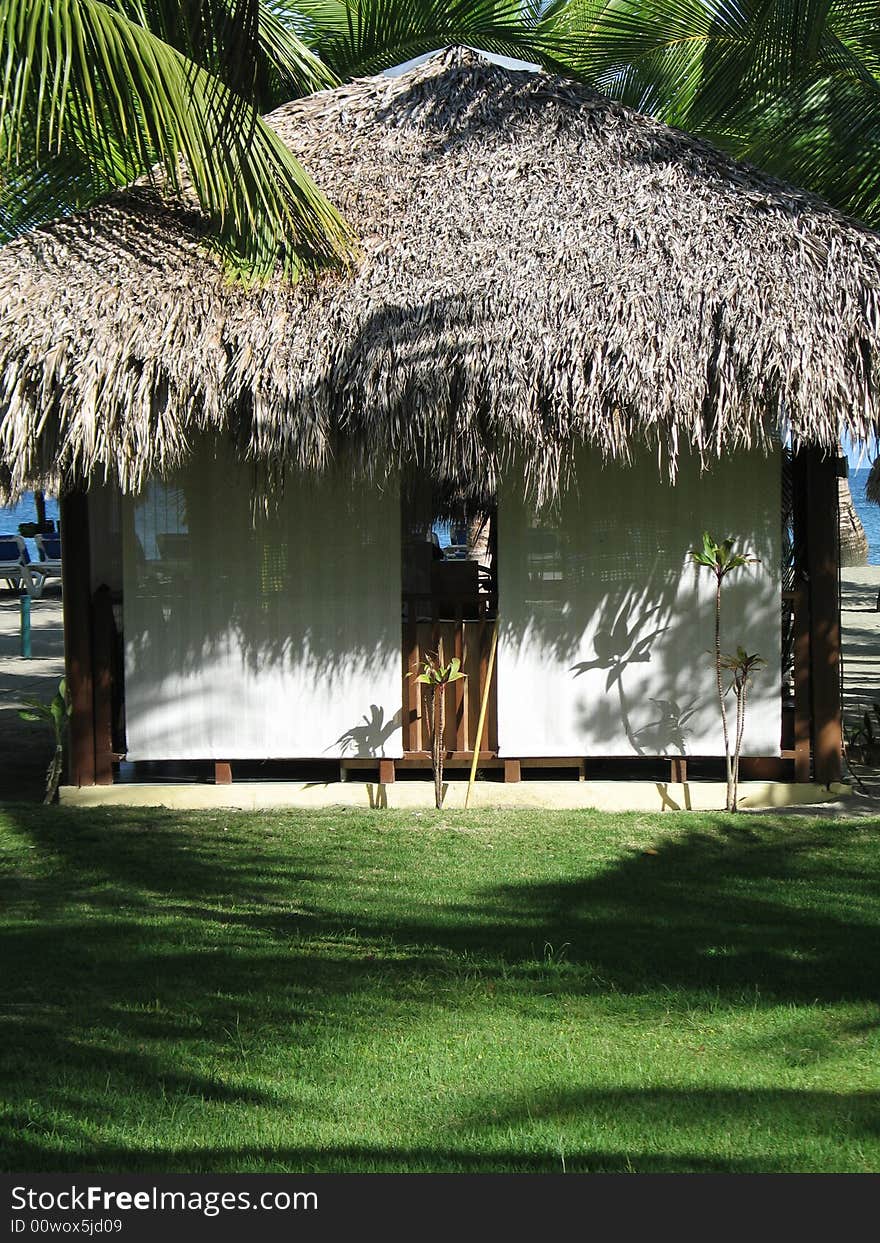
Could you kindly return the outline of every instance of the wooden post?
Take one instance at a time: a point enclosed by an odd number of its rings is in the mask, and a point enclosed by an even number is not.
[[[793,621],[794,763],[794,775],[797,782],[810,782],[812,768],[812,723],[810,649],[810,605],[807,568],[807,526],[808,484],[807,455],[803,450],[792,457],[792,517],[794,548]]]
[[[419,671],[420,653],[417,618],[416,597],[410,595],[408,603],[408,614],[405,630],[403,696],[404,714],[402,745],[404,752],[419,751],[423,746],[421,724],[421,687],[416,679]]]
[[[104,584],[94,594],[92,611],[93,627],[92,655],[94,692],[95,768],[95,784],[100,785],[111,785],[113,781],[113,665],[115,634],[110,589]]]
[[[687,762],[686,758],[680,757],[673,757],[670,761],[670,780],[672,784],[687,783]]]
[[[807,545],[806,550],[810,605],[810,660],[813,754],[815,779],[825,785],[841,780],[843,739],[840,687],[839,548],[837,458],[833,455],[823,457],[818,449],[810,449],[806,451],[807,497],[806,511]]]
[[[485,728],[481,744],[482,750],[495,751],[498,747],[498,728],[497,691],[499,676],[497,669],[494,676],[490,676],[489,664],[493,649],[500,640],[500,629],[501,623],[496,612],[489,618],[487,609],[481,607],[481,615],[479,645],[479,660],[480,664],[479,681],[480,689],[488,682],[490,690],[487,700],[487,711]]]
[[[395,763],[393,759],[379,759],[379,784],[390,784],[395,782]]]
[[[214,765],[214,779],[215,785],[223,785],[232,784],[232,776],[231,763],[227,761],[216,761]]]
[[[455,721],[455,750],[468,751],[470,747],[468,720],[467,680],[466,676],[453,684]],[[455,615],[454,646],[454,656],[458,659],[460,668],[465,664],[463,603],[459,598],[456,603]]]
[[[521,781],[521,764],[519,759],[504,759],[504,779],[505,783],[517,783]]]
[[[62,583],[66,674],[72,710],[69,726],[69,782],[76,786],[91,786],[95,784],[96,769],[91,620],[90,550],[87,495],[84,491],[77,490],[62,496],[60,505],[62,542]]]
[[[794,765],[796,782],[809,782],[811,773],[811,705],[810,682],[810,637],[808,592],[805,585],[799,585],[795,593],[794,604],[794,635],[793,650],[794,672]]]

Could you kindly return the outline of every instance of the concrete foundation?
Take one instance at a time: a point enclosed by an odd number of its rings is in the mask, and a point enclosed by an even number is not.
[[[62,787],[60,797],[62,804],[82,807],[135,806],[187,809],[227,808],[252,811],[280,808],[324,808],[334,806],[415,809],[429,809],[435,804],[431,782],[401,781],[389,785],[349,780],[344,783],[244,782],[227,785],[193,784],[122,784],[104,787]],[[485,782],[474,785],[470,808],[501,808],[662,812],[667,811],[718,811],[724,808],[725,787],[715,782],[670,783],[635,781],[529,781],[509,784]],[[740,784],[741,808],[756,810],[834,802],[851,793],[849,785],[837,784],[828,787],[812,784],[749,782]],[[451,810],[464,808],[467,781],[449,782],[443,808]]]

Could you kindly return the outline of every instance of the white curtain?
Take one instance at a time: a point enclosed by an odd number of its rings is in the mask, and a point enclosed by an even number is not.
[[[340,468],[319,478],[288,478],[277,510],[255,520],[251,514],[251,468],[234,460],[230,450],[220,445],[201,450],[189,465],[168,481],[151,483],[140,497],[124,502],[124,609],[127,754],[131,760],[399,756],[402,689],[399,492],[395,481],[384,488],[355,482]]]
[[[696,460],[683,459],[676,487],[660,481],[656,457],[645,454],[630,467],[603,462],[599,455],[581,451],[574,462],[577,483],[555,516],[535,520],[524,501],[522,485],[512,474],[502,492],[499,513],[500,626],[498,656],[499,746],[506,756],[720,755],[723,748],[713,662],[714,594],[712,575],[691,565],[688,554],[706,529],[719,540],[731,535],[761,562],[732,574],[723,587],[722,647],[729,652],[741,645],[768,663],[753,679],[743,754],[779,755],[781,726],[781,454],[738,453],[701,474]]]

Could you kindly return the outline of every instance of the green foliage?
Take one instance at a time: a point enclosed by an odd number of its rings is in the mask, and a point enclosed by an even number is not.
[[[249,280],[265,278],[278,264],[290,274],[348,256],[351,241],[341,220],[259,115],[287,99],[343,79],[374,73],[453,43],[535,62],[593,84],[613,97],[711,140],[876,225],[880,220],[880,24],[875,0],[550,0],[412,0],[185,0],[172,6],[161,0],[0,0],[0,241],[63,212],[82,208],[157,166],[176,190],[187,172],[206,216],[211,240],[229,269]]]
[[[735,154],[817,192],[835,205],[876,225],[880,220],[880,29],[876,0],[556,0],[546,4],[531,0],[412,0],[185,0],[172,6],[161,0],[0,0],[0,240],[66,211],[82,208],[157,166],[177,189],[186,169],[206,216],[211,240],[231,272],[262,280],[278,265],[290,273],[349,255],[350,238],[336,213],[259,116],[285,100],[341,79],[376,72],[455,42],[527,60],[587,81],[624,102],[718,143]]]
[[[460,669],[460,660],[456,657],[447,665],[442,664],[442,656],[440,652],[427,654],[422,666],[422,670],[416,677],[416,682],[433,687],[444,686],[467,677]]]
[[[22,702],[28,707],[19,710],[19,716],[25,721],[45,721],[52,727],[56,743],[61,743],[66,723],[71,714],[72,709],[67,691],[66,679],[62,678],[53,697],[48,703],[33,697],[23,697]]]
[[[444,761],[445,701],[447,688],[453,683],[467,677],[460,669],[460,661],[456,656],[447,664],[444,660],[442,638],[437,652],[426,654],[419,673],[415,677],[416,681],[428,688],[429,716],[431,723],[431,754],[435,791],[435,804],[438,809],[442,807],[444,795],[443,779]]]
[[[736,692],[740,688],[748,685],[754,673],[765,667],[767,662],[758,654],[749,654],[739,645],[734,654],[722,654],[721,661],[721,667],[732,674],[731,688]]]
[[[556,21],[569,32],[560,45],[559,58],[564,65],[615,98],[681,128],[701,134],[732,152],[819,194],[841,210],[880,224],[880,174],[875,156],[880,140],[880,18],[875,0],[574,0]]]
[[[723,579],[732,571],[750,564],[758,563],[756,559],[734,551],[735,542],[733,537],[728,537],[718,544],[708,532],[704,532],[702,546],[691,550],[690,555],[693,562],[698,565],[710,569],[718,579]]]
[[[384,0],[276,0],[272,7],[301,33],[303,39],[339,77],[345,79],[374,74],[424,54],[458,43],[493,53],[546,64],[552,61],[560,39],[568,32],[562,15],[576,7],[558,1],[547,4],[523,2],[516,0]]]
[[[48,703],[34,697],[23,697],[22,702],[27,706],[19,711],[19,717],[26,722],[45,722],[52,729],[55,745],[53,755],[47,771],[46,788],[44,802],[48,804],[54,801],[60,781],[63,768],[63,746],[64,736],[72,710],[67,688],[66,679],[62,678],[53,697]]]
[[[259,113],[276,89],[289,97],[333,80],[321,64],[275,16],[255,0],[190,0],[174,6],[155,0],[0,0],[0,236],[11,236],[64,211],[89,205],[112,189],[159,168],[173,194],[191,183],[205,216],[210,239],[230,270],[247,279],[265,279],[278,265],[289,274],[349,255],[348,234],[338,215]]]

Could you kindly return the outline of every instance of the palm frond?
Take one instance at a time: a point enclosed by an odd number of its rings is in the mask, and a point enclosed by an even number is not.
[[[0,162],[7,170],[20,163],[35,170],[75,147],[94,169],[98,182],[111,183],[118,177],[121,152],[127,166],[144,173],[158,165],[171,192],[181,193],[191,186],[206,217],[212,241],[230,267],[248,277],[265,278],[279,263],[287,272],[331,262],[349,254],[349,235],[338,214],[248,101],[116,5],[95,0],[0,0]]]
[[[583,77],[605,93],[665,121],[710,139],[735,154],[815,191],[846,212],[876,223],[880,220],[880,188],[875,155],[880,134],[880,25],[876,0],[670,0],[573,0],[556,14],[557,64]]]
[[[497,54],[534,61],[541,50],[542,35],[559,4],[548,6],[516,0],[452,0],[451,4],[435,0],[412,0],[404,5],[397,0],[273,0],[273,8],[342,80],[375,73],[419,56],[455,44],[466,44]]]

